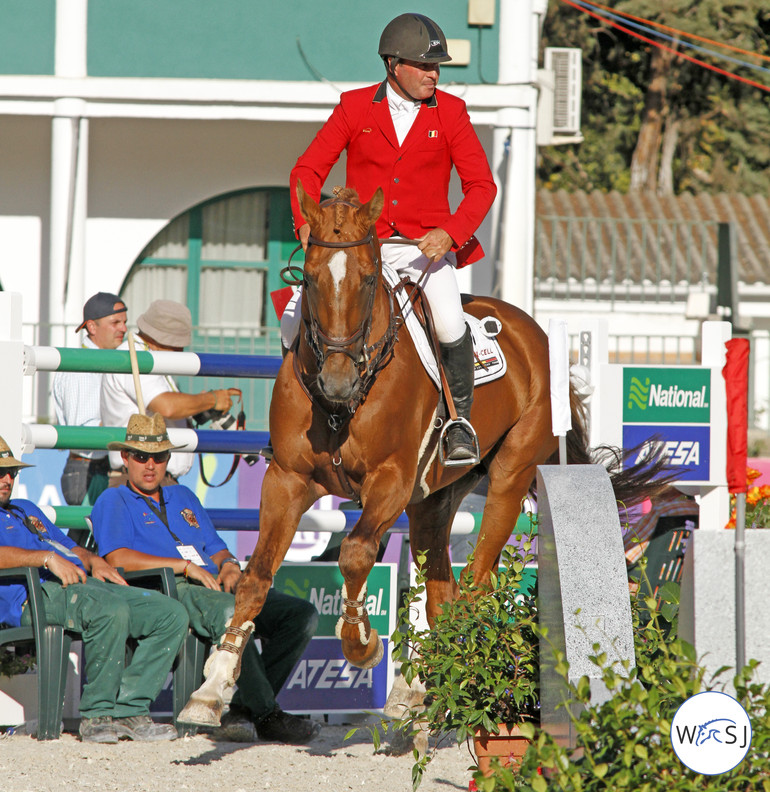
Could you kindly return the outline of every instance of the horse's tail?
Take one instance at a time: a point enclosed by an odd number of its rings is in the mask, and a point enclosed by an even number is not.
[[[667,461],[662,445],[653,443],[648,454],[642,453],[645,443],[626,450],[606,445],[590,449],[587,414],[582,400],[572,383],[570,389],[570,401],[572,428],[567,434],[567,464],[601,464],[607,469],[616,499],[621,504],[627,509],[648,499],[655,499],[667,493],[669,487],[679,477],[679,473],[666,468]],[[558,452],[548,460],[548,464],[558,463]]]

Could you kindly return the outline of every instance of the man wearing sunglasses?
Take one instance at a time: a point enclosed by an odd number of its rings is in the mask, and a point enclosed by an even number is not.
[[[170,452],[176,447],[169,440],[163,416],[134,415],[129,419],[125,442],[112,442],[108,448],[120,451],[128,476],[127,484],[104,492],[98,499],[91,516],[98,550],[110,563],[130,571],[169,566],[176,574],[178,598],[188,611],[192,631],[215,642],[221,638],[234,609],[234,592],[242,573],[240,565],[222,541],[196,495],[184,485],[162,487]],[[312,604],[270,589],[263,611],[255,618],[255,634],[262,640],[262,654],[251,640],[243,653],[241,674],[229,710],[223,717],[219,738],[251,742],[255,733],[263,740],[300,744],[310,741],[319,729],[313,722],[282,712],[275,699],[315,631],[318,615]]]
[[[130,587],[114,567],[103,559],[81,547],[49,521],[36,505],[25,499],[10,500],[13,484],[20,469],[30,466],[14,458],[7,444],[0,437],[0,568],[27,566],[40,568],[45,613],[49,622],[66,626],[68,630],[81,635],[85,654],[84,669],[86,681],[81,696],[79,734],[83,742],[116,743],[121,737],[143,741],[173,740],[178,734],[170,724],[156,724],[150,718],[149,705],[159,694],[188,630],[188,616],[181,604],[156,592]],[[1,582],[0,587],[0,622],[15,626],[32,624],[24,584]],[[130,638],[136,644],[131,660],[126,666],[126,645]]]

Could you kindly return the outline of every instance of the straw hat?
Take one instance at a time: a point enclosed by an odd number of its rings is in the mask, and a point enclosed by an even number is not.
[[[34,466],[26,463],[24,463],[14,457],[9,447],[2,437],[0,437],[0,468],[4,468],[13,467],[22,468]]]
[[[156,453],[168,450],[172,450],[185,447],[173,445],[169,439],[163,415],[155,414],[151,416],[135,414],[130,417],[128,422],[125,441],[115,441],[108,443],[107,448],[111,450],[130,450],[151,453]]]

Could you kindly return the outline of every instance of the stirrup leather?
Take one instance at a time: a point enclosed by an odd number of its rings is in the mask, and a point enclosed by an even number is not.
[[[470,422],[464,418],[459,416],[453,420],[447,420],[441,430],[439,438],[439,447],[438,451],[439,461],[442,466],[449,467],[456,467],[476,465],[480,463],[480,449],[477,435]],[[447,432],[450,427],[458,424],[464,426],[468,431],[471,437],[474,448],[474,456],[470,458],[455,460],[446,458],[444,452],[444,448]]]

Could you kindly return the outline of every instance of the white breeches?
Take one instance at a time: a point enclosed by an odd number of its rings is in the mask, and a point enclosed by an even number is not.
[[[421,283],[431,309],[439,342],[444,344],[458,341],[465,334],[465,324],[460,294],[454,268],[454,254],[450,253],[437,262],[431,263],[414,245],[382,244],[381,251],[383,262],[402,275],[408,275],[413,282],[418,282],[427,266],[427,272]],[[289,302],[281,318],[281,335],[283,346],[289,349],[298,332],[301,321],[301,286]]]

